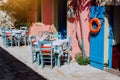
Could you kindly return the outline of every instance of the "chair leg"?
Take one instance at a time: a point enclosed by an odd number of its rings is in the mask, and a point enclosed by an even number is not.
[[[43,56],[41,54],[41,64],[42,70],[44,66],[43,67],[44,63],[43,60]]]
[[[69,53],[67,57],[68,57],[67,61],[69,65],[70,62],[70,56]]]
[[[41,54],[37,53],[37,60],[39,66],[40,64],[40,55]]]
[[[58,55],[57,62],[58,67],[60,67],[61,64],[60,59],[63,54],[64,53],[61,53]]]
[[[7,38],[4,38],[4,45],[7,49],[8,42],[7,44]]]
[[[13,43],[12,39],[11,42],[11,48],[13,44]]]
[[[10,41],[6,40],[6,45],[5,43],[6,48],[9,46],[9,42]]]
[[[17,45],[17,40],[14,39],[14,43],[16,47]]]
[[[53,59],[52,60],[53,57],[51,55],[51,63],[50,61],[51,65],[51,70],[53,66],[53,61],[52,63]]]
[[[20,47],[20,39],[18,39],[18,47]]]
[[[7,40],[3,39],[3,45],[6,46],[6,41]]]
[[[3,43],[4,41],[4,46],[7,47],[7,42],[5,38],[4,40]]]
[[[55,67],[57,64],[57,59],[58,57],[57,56],[59,55],[55,55]]]
[[[32,63],[34,63],[34,56],[32,52]]]
[[[60,67],[60,57],[58,57],[57,62],[58,67]]]
[[[24,37],[24,43],[26,47],[26,37]]]

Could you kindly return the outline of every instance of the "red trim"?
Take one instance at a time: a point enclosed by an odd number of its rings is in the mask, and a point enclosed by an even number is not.
[[[42,53],[50,53],[52,51],[50,50],[42,50]],[[51,48],[51,46],[41,46],[41,48]]]
[[[6,32],[6,36],[10,36],[11,34],[11,32]]]

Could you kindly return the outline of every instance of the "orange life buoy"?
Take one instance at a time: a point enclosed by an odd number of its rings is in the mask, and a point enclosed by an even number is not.
[[[98,33],[101,27],[101,23],[99,19],[98,18],[94,18],[90,20],[89,27],[91,32],[94,33]],[[96,30],[95,27],[94,29],[92,25],[93,23],[94,21],[97,25],[97,26]]]

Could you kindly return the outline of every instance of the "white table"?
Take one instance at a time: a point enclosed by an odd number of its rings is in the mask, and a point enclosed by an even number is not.
[[[55,47],[56,46],[62,46],[63,44],[68,42],[70,40],[66,39],[57,39],[59,40],[52,41],[52,45]],[[38,45],[38,40],[37,42],[33,43],[34,45]],[[44,44],[44,46],[49,46],[51,44]]]
[[[15,35],[16,34],[20,34],[21,36],[25,36],[27,31],[28,30],[12,30],[12,34]]]
[[[9,32],[11,33],[12,31],[12,36],[15,36],[16,34],[20,34],[20,36],[25,36],[27,31],[28,30],[19,30],[13,29],[15,30],[9,31],[9,30],[4,32],[8,33],[6,32],[10,33]]]
[[[26,34],[27,30],[19,30],[13,29],[12,32],[12,36],[16,39],[18,40],[18,46],[20,46],[20,43],[23,38],[25,39],[24,42],[26,46]]]
[[[63,54],[63,44],[67,43],[69,40],[70,39],[63,39],[65,40],[59,39],[58,40],[52,41],[53,48],[54,50],[54,54],[55,52],[58,56],[57,57],[57,66],[60,67],[60,58]],[[38,45],[38,41],[32,44],[37,45]],[[50,44],[44,44],[44,46],[50,46]],[[36,50],[37,52],[39,50],[39,46]]]
[[[20,44],[20,41],[24,39],[24,41],[26,46],[26,34],[27,30],[20,30],[12,29],[14,30],[5,29],[3,31],[2,29],[2,34],[3,32],[2,36],[5,36],[4,40],[5,39],[6,40],[6,36],[8,36],[12,38],[11,40],[14,40],[16,44],[17,42],[19,47]]]

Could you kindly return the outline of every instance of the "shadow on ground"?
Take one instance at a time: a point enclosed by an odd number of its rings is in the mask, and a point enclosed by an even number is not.
[[[120,77],[120,71],[119,70],[111,69],[106,69],[105,71],[109,73],[113,74],[119,77]]]
[[[42,76],[39,74],[35,72],[30,68],[23,63],[16,59],[16,58],[9,54],[10,53],[4,50],[4,49],[0,47],[0,80],[48,80],[46,79]]]

